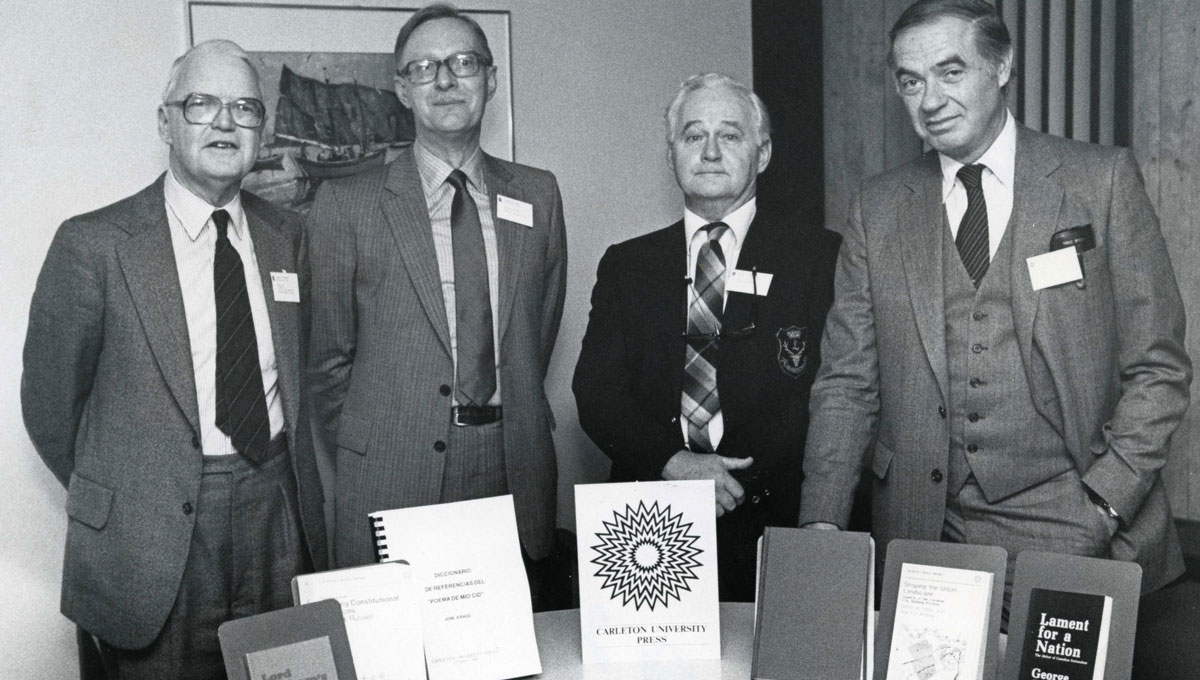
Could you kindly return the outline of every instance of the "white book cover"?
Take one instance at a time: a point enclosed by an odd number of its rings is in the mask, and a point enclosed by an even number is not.
[[[507,495],[475,500],[370,513],[381,561],[402,559],[411,565],[419,590],[426,664],[429,680],[501,680],[541,673],[541,665],[534,629],[530,593],[519,542],[512,496]]]
[[[379,564],[301,575],[294,577],[294,591],[297,605],[335,598],[341,605],[358,680],[426,680],[419,593],[410,566],[401,562],[389,562]]]
[[[902,564],[886,680],[979,680],[983,676],[992,580],[991,572],[909,563]]]
[[[582,652],[584,663],[720,658],[720,640],[714,483],[709,480],[575,485]]]

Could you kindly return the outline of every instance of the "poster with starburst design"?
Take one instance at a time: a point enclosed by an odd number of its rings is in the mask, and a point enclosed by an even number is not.
[[[720,659],[720,644],[714,486],[712,481],[653,482],[575,485],[582,650],[584,663],[684,659]]]

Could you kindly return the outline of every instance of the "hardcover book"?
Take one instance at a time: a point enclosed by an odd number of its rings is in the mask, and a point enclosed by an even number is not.
[[[358,680],[340,606],[336,600],[330,599],[225,622],[218,627],[218,635],[228,680],[297,679],[326,680]]]

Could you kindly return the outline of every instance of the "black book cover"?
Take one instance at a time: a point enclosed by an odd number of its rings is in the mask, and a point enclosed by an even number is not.
[[[1030,597],[1019,680],[1103,680],[1107,652],[1111,598],[1106,596],[1033,587]]]

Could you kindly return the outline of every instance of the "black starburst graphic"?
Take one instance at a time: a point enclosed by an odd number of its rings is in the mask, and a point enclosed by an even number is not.
[[[602,589],[612,588],[610,599],[622,598],[622,607],[632,602],[638,611],[645,605],[652,611],[657,603],[667,608],[670,597],[680,601],[680,591],[691,591],[688,581],[699,579],[694,570],[702,564],[695,558],[704,551],[694,546],[700,536],[690,533],[692,522],[684,523],[682,513],[672,514],[669,504],[661,509],[656,501],[649,509],[639,500],[638,508],[625,505],[625,515],[614,509],[612,522],[603,521],[606,531],[596,534],[601,543],[590,547],[599,555],[590,562],[598,566],[595,576],[603,578]]]

